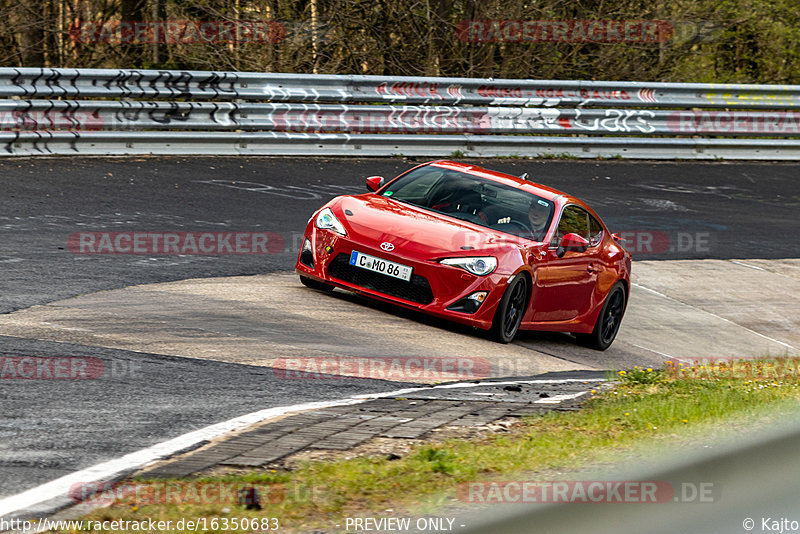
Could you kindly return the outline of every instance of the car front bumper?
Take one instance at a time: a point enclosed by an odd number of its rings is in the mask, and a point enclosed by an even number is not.
[[[439,264],[442,255],[428,258],[412,257],[397,249],[389,253],[380,249],[379,244],[361,241],[351,236],[343,236],[329,230],[317,229],[311,221],[305,232],[296,266],[296,272],[301,275],[380,300],[410,308],[438,317],[483,329],[490,328],[497,307],[512,275],[499,273],[500,267],[489,275],[476,276],[458,267]],[[408,282],[351,265],[349,261],[353,250],[412,267],[412,279]],[[488,294],[478,309],[472,313],[447,309],[471,294],[485,290]],[[302,251],[306,239],[311,243],[311,255]]]

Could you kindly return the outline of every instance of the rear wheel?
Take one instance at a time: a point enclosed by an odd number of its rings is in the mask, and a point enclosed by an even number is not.
[[[501,343],[508,343],[512,341],[518,330],[524,313],[528,295],[528,285],[526,277],[522,274],[519,274],[510,282],[499,304],[492,323],[491,335],[494,340]]]
[[[309,278],[301,275],[299,277],[302,284],[309,288],[326,292],[331,292],[335,288],[332,285]]]
[[[625,310],[625,289],[622,282],[617,282],[609,292],[606,298],[593,330],[592,334],[575,334],[579,343],[594,349],[604,351],[613,343],[619,329]]]

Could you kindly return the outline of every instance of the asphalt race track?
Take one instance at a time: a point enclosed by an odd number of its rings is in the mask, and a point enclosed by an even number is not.
[[[391,177],[423,161],[392,159],[197,158],[21,159],[0,161],[0,230],[3,239],[0,251],[0,313],[97,290],[187,278],[261,273],[292,268],[299,235],[312,211],[337,194],[365,192],[364,177],[375,174]],[[529,172],[531,179],[576,194],[596,209],[613,231],[632,232],[641,251],[634,259],[745,258],[800,258],[800,240],[790,238],[796,230],[800,193],[796,185],[800,164],[662,163],[487,160],[483,165],[514,174]],[[75,256],[66,249],[66,239],[72,232],[121,230],[198,231],[210,230],[281,232],[288,246],[283,254],[250,256],[139,257]]]
[[[364,177],[377,174],[391,177],[422,161],[384,158],[367,160],[296,158],[56,158],[0,160],[0,313],[4,314],[84,295],[84,313],[110,308],[101,291],[197,278],[283,273],[293,268],[301,232],[312,212],[333,195],[364,192]],[[121,350],[110,331],[102,343],[88,343],[77,329],[61,328],[59,339],[23,328],[12,336],[0,336],[0,357],[96,357],[106,370],[101,381],[0,380],[0,498],[204,426],[269,407],[397,389],[405,384],[375,380],[318,381],[312,384],[278,380],[268,366],[252,360],[185,358],[186,352]],[[667,163],[489,160],[475,163],[514,174],[529,173],[532,179],[577,195],[592,205],[613,231],[629,234],[635,261],[652,260],[800,258],[797,211],[800,206],[799,164]],[[83,255],[69,251],[68,236],[81,231],[199,231],[276,232],[283,244],[275,254],[211,256]],[[327,342],[339,325],[327,325],[324,314],[282,328],[279,318],[258,332],[267,339],[309,337],[316,347]],[[566,362],[587,363],[585,355],[556,336],[525,334],[514,350],[536,350]],[[152,336],[154,325],[136,300],[120,300],[114,311],[130,329]],[[365,310],[380,320],[393,321],[391,310],[366,306],[340,295],[335,301],[343,314]],[[379,351],[381,341],[376,336],[352,340],[342,350]],[[296,306],[291,288],[271,304],[274,313]],[[469,339],[474,335],[454,327],[434,325],[449,340]],[[608,366],[635,364],[638,353],[619,352]],[[409,331],[431,327],[424,320],[400,314]],[[251,335],[243,321],[227,328],[234,334]],[[182,302],[184,321],[192,321],[191,301]],[[219,323],[221,316],[203,316],[202,321]]]

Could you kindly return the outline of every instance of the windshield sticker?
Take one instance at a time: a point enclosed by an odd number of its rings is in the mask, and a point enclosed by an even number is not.
[[[541,200],[538,200],[538,203],[543,206],[545,207],[549,207],[549,203],[545,201]]]

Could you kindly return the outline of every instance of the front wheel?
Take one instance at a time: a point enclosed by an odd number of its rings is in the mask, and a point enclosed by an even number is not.
[[[299,277],[302,284],[309,288],[318,290],[326,292],[331,292],[335,288],[332,285],[322,282],[300,275]]]
[[[625,289],[622,282],[617,282],[609,292],[606,298],[593,330],[592,334],[576,334],[577,341],[582,344],[591,348],[602,351],[606,350],[613,342],[617,334],[626,308]]]
[[[512,341],[518,330],[524,314],[528,295],[527,280],[523,274],[519,274],[510,282],[499,304],[492,323],[491,336],[495,341],[502,343],[508,343]]]

